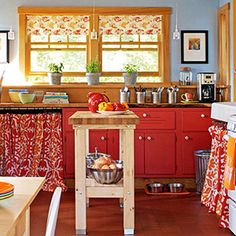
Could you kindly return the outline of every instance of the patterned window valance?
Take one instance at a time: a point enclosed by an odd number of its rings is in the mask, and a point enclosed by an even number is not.
[[[128,16],[124,15],[122,16],[100,16],[99,19],[99,27],[100,33],[107,35],[122,35],[147,34],[152,35],[161,33],[162,20],[162,16],[160,15],[148,15]]]
[[[40,35],[87,35],[89,32],[89,16],[27,16],[27,34]]]

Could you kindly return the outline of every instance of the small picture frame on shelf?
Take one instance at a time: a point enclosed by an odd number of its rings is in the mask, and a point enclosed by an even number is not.
[[[0,64],[10,63],[9,62],[9,47],[8,32],[10,31],[4,31],[0,30]]]
[[[184,64],[207,64],[208,62],[208,31],[206,30],[183,30],[185,31],[181,31],[181,63]]]

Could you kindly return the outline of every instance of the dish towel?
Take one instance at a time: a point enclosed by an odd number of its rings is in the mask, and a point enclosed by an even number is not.
[[[230,190],[234,190],[235,188],[235,177],[236,159],[236,139],[232,137],[229,137],[228,143],[227,154],[225,169],[224,178],[224,185],[226,189]]]

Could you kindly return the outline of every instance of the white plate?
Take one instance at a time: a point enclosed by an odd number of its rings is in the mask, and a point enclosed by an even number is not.
[[[96,112],[106,116],[119,115],[125,114],[128,110],[124,111],[98,111]]]

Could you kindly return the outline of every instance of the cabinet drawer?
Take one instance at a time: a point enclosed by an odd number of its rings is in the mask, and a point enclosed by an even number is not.
[[[141,111],[133,110],[139,117],[140,118],[140,122],[137,126],[137,129],[175,129],[175,112],[173,111],[148,111],[150,110],[145,111]]]
[[[183,111],[182,116],[182,125],[183,131],[207,131],[209,127],[210,127],[212,123],[212,119],[210,117],[210,109],[200,109],[202,110],[190,111]]]

